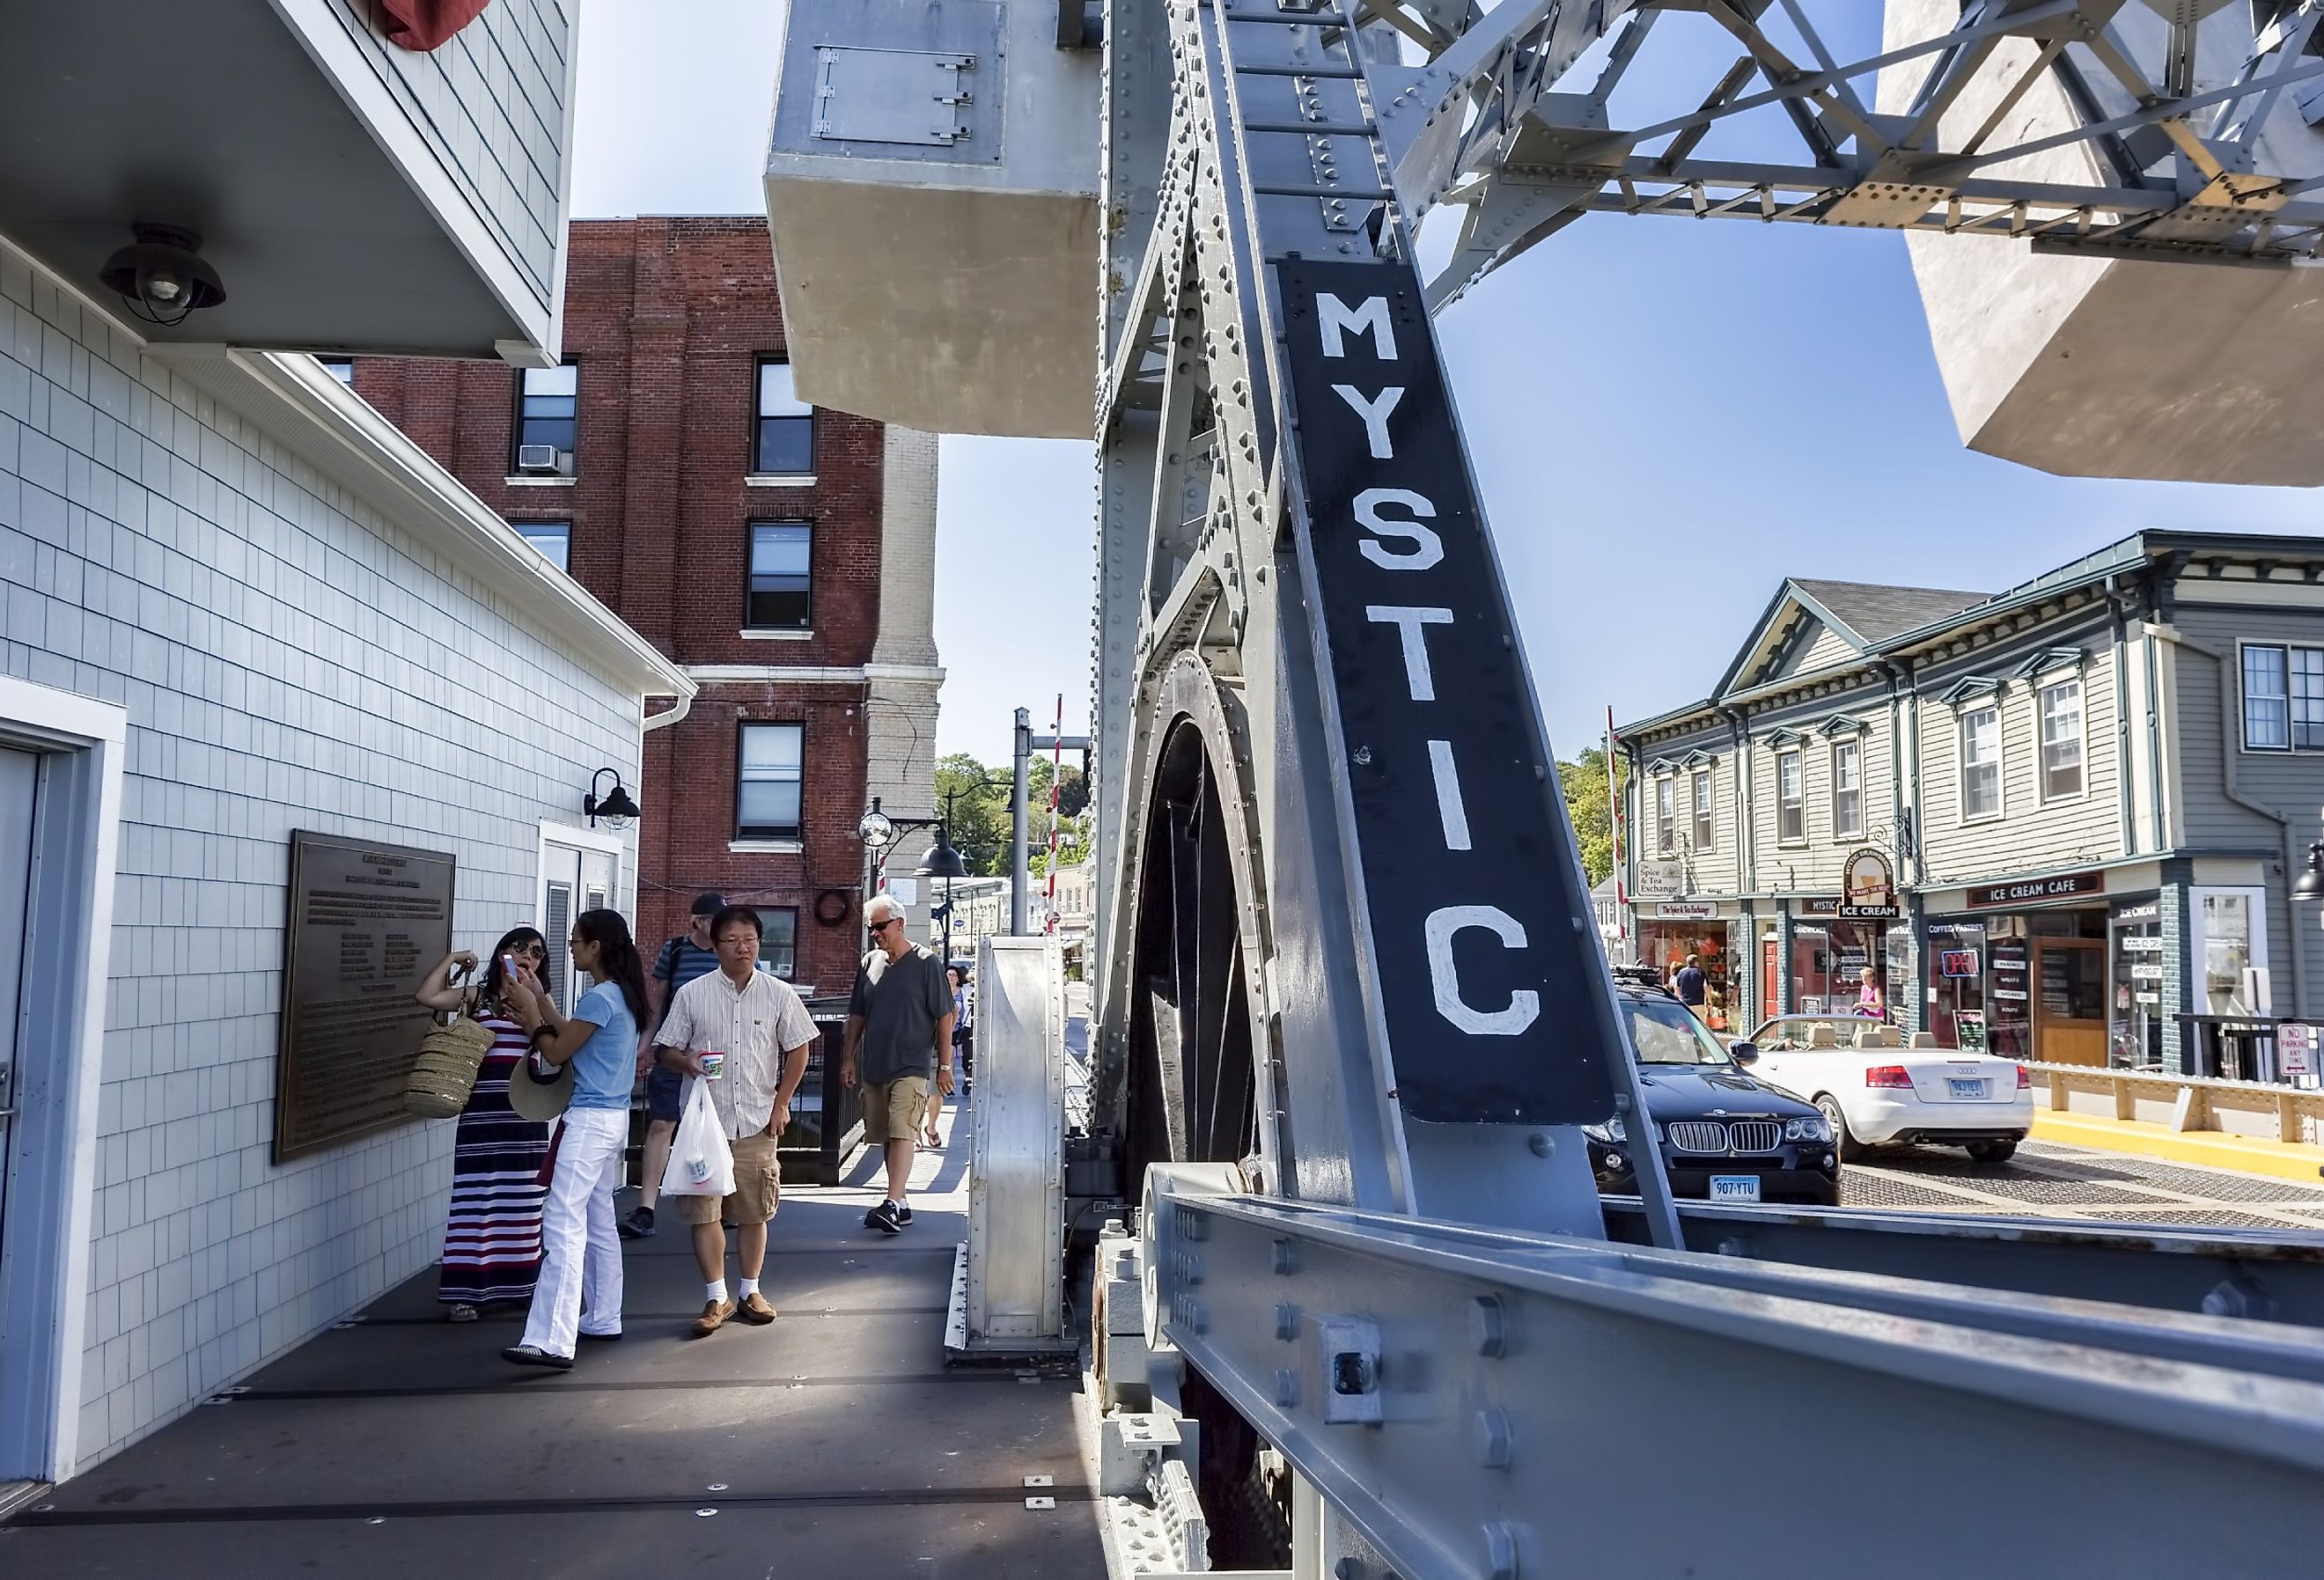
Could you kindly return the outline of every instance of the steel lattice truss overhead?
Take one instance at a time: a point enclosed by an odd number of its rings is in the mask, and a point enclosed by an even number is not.
[[[1397,195],[1410,217],[1445,203],[1467,208],[1453,259],[1430,285],[1438,305],[1584,213],[1600,211],[2031,237],[2039,250],[2279,265],[2311,256],[2324,236],[2324,139],[2306,130],[2310,114],[2324,115],[2319,0],[1969,0],[1948,32],[1938,3],[1890,7],[1889,49],[1857,60],[1838,60],[1825,40],[1867,9],[1858,0],[1509,1],[1485,12],[1468,0],[1363,0],[1366,13],[1426,52],[1427,64],[1369,66]],[[1748,126],[1758,134],[1740,156],[1725,156],[1720,142]],[[1711,27],[1733,54],[1722,70],[1702,47]],[[1905,44],[1895,14],[1937,14]]]

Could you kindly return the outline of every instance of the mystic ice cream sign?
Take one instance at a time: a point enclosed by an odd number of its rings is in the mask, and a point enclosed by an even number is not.
[[[1343,738],[1379,992],[1403,1107],[1418,1120],[1573,1123],[1602,1120],[1613,1104],[1600,1001],[1608,992],[1553,765],[1450,408],[1416,276],[1400,264],[1289,262],[1279,268],[1325,655]]]

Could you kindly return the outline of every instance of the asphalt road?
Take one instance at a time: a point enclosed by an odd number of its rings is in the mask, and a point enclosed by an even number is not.
[[[1958,1149],[1923,1147],[1876,1150],[1864,1163],[1844,1166],[1840,1187],[1843,1206],[2045,1216],[2170,1225],[2296,1229],[2324,1234],[2324,1179],[2314,1185],[2044,1141],[2028,1141],[2006,1164],[1974,1164]]]

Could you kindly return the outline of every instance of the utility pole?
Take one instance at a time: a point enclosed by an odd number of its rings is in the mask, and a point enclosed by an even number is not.
[[[1037,736],[1031,733],[1029,708],[1019,707],[1014,715],[1014,788],[1012,797],[1013,830],[1010,903],[1010,934],[1022,937],[1028,933],[1028,892],[1029,886],[1028,783],[1030,761],[1034,751],[1070,749],[1088,753],[1091,744],[1089,736],[1055,735]]]

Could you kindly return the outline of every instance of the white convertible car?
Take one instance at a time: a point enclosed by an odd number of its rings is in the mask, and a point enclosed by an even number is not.
[[[1939,1049],[1931,1032],[1904,1035],[1886,1022],[1849,1017],[1790,1015],[1769,1019],[1731,1049],[1756,1077],[1813,1104],[1831,1124],[1843,1160],[1859,1160],[1869,1146],[1925,1142],[1962,1146],[1975,1160],[1996,1163],[2010,1158],[2033,1124],[2029,1072],[2011,1059]]]

